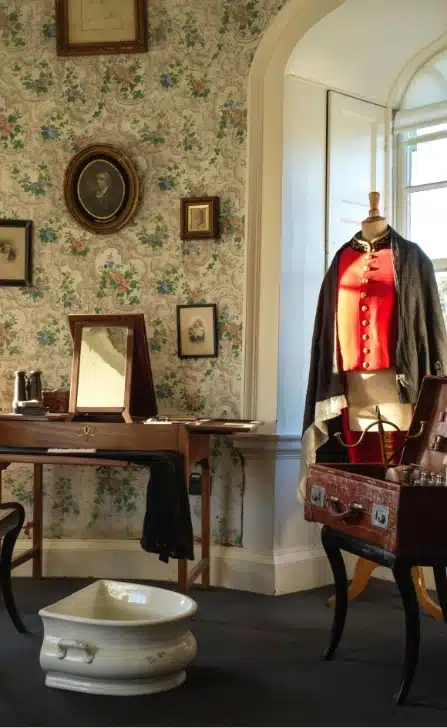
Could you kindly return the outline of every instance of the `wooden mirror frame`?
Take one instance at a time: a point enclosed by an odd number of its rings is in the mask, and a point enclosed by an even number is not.
[[[69,314],[68,318],[73,344],[73,357],[69,403],[68,419],[81,418],[86,420],[90,414],[96,420],[101,413],[109,417],[117,416],[128,423],[156,416],[158,412],[143,314],[126,314],[122,315],[106,314]],[[124,397],[123,407],[78,407],[77,402],[79,379],[82,330],[88,327],[119,327],[128,329]]]

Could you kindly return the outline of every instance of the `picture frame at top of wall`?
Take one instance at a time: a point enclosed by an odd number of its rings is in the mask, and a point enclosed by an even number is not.
[[[64,56],[110,54],[130,54],[147,52],[148,46],[147,0],[56,0],[56,37],[57,55]]]
[[[131,219],[137,207],[139,194],[139,182],[136,171],[130,159],[118,148],[112,145],[94,144],[86,147],[76,154],[70,162],[65,173],[64,194],[67,207],[71,214],[78,224],[91,232],[102,234],[113,233],[120,229]]]

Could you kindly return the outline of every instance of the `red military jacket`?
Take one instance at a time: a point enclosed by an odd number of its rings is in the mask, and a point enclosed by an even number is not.
[[[341,371],[353,371],[357,370],[372,371],[395,366],[397,326],[397,311],[392,252],[390,247],[380,247],[374,251],[360,250],[350,246],[342,250],[338,268],[338,284],[337,323]]]

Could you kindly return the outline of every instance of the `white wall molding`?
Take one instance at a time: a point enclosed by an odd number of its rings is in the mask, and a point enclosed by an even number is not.
[[[276,552],[255,552],[244,548],[213,546],[211,550],[211,582],[213,586],[273,595],[314,588],[331,582],[331,578],[327,560],[321,547],[276,550]],[[160,562],[157,556],[144,552],[137,541],[67,539],[44,539],[43,577],[56,577],[103,578],[172,581],[177,581],[177,562],[171,559],[168,565]],[[13,571],[13,577],[31,577],[31,561]],[[29,540],[19,540],[15,553],[19,554],[30,547]],[[200,553],[200,547],[196,546],[197,559]],[[190,568],[197,562],[190,562]]]
[[[245,459],[286,458],[292,458],[297,459],[300,457],[301,439],[300,435],[263,434],[262,431],[240,435],[232,439],[235,449],[239,450]]]
[[[287,593],[318,587],[331,582],[330,569],[324,552],[320,547],[289,549],[280,549],[275,552],[255,552],[242,548],[214,546],[211,551],[211,584],[216,586],[273,595]],[[100,578],[177,581],[177,562],[172,560],[167,565],[160,562],[157,556],[145,553],[137,541],[66,539],[44,539],[43,577],[59,577]],[[13,576],[31,577],[31,563],[29,562],[14,570]],[[20,553],[29,547],[28,541],[20,540],[15,553]],[[201,547],[196,546],[197,559]],[[196,563],[191,561],[190,568]]]

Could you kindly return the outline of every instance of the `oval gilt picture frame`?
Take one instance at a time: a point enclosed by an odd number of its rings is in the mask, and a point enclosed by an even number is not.
[[[68,166],[65,174],[64,193],[66,204],[73,218],[84,228],[92,232],[103,234],[116,232],[126,224],[135,212],[139,196],[139,183],[135,168],[129,158],[118,148],[112,145],[94,144],[84,148],[73,157]]]

